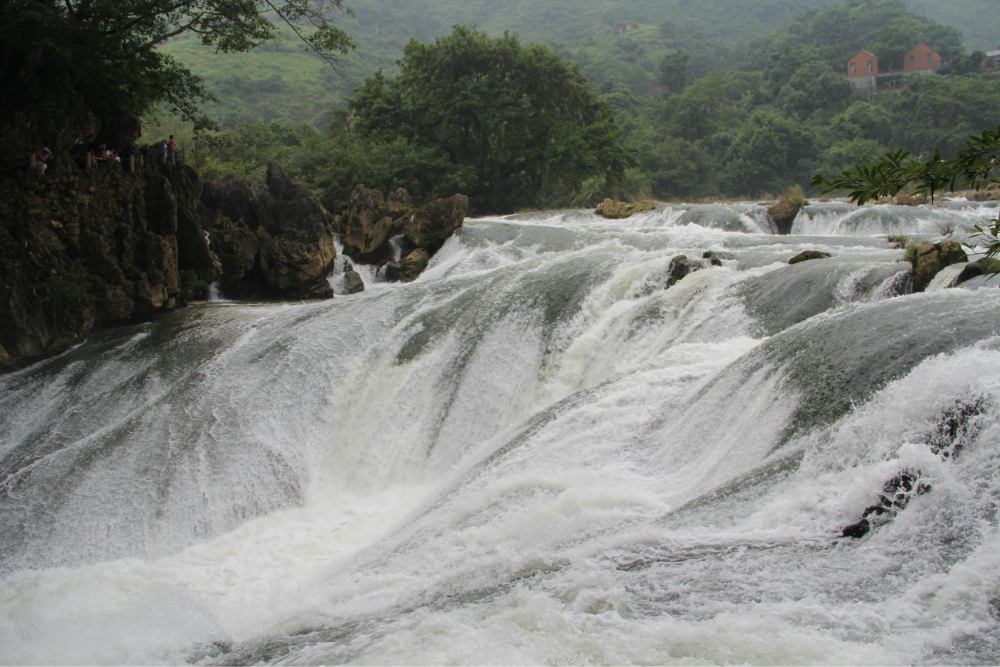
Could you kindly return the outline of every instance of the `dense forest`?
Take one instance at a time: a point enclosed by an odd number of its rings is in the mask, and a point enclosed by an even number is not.
[[[400,42],[427,43],[449,32],[448,22],[476,22],[484,34],[515,30],[523,42],[549,42],[549,50],[575,65],[612,112],[628,155],[623,169],[572,179],[539,179],[526,195],[497,208],[590,205],[604,197],[679,199],[772,196],[792,186],[806,187],[816,171],[832,172],[897,144],[920,155],[939,145],[947,156],[962,147],[965,136],[994,124],[1000,103],[1000,76],[978,72],[982,52],[970,49],[960,30],[915,13],[899,0],[850,0],[837,4],[816,1],[739,3],[739,8],[722,2],[545,3],[544,9],[532,2],[393,3],[364,0],[352,4],[356,15],[341,22],[359,45],[333,72],[289,41],[247,54],[219,58],[180,40],[167,45],[173,55],[206,78],[209,89],[225,102],[210,110],[225,131],[224,144],[198,156],[208,177],[232,172],[260,177],[265,159],[276,158],[317,191],[331,210],[340,210],[352,181],[386,189],[401,186],[432,195],[431,173],[443,184],[471,186],[456,167],[443,164],[431,143],[386,124],[377,130],[358,122],[365,110],[364,92],[376,79],[400,74]],[[845,73],[847,60],[862,47],[878,54],[884,66],[901,65],[903,55],[919,41],[930,45],[948,61],[936,76],[911,76],[892,94],[856,96]],[[983,8],[980,26],[997,19]],[[953,16],[968,17],[965,4]]]

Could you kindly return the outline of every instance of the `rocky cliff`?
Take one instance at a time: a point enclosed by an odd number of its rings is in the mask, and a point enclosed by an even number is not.
[[[208,233],[211,249],[220,260],[222,267],[221,289],[227,298],[328,298],[334,295],[326,277],[332,270],[336,253],[330,216],[313,193],[303,186],[293,183],[276,161],[269,161],[266,175],[267,191],[262,190],[255,182],[230,175],[218,183],[204,183],[198,211],[202,226]]]
[[[292,182],[275,162],[268,166],[266,193],[254,183],[231,177],[218,184],[201,183],[194,169],[183,165],[157,165],[149,154],[138,153],[134,170],[127,172],[118,164],[82,171],[69,158],[56,161],[44,175],[33,169],[9,170],[0,182],[0,369],[12,367],[62,349],[97,326],[128,322],[205,297],[210,282],[221,280],[225,294],[233,298],[325,298],[334,295],[326,279],[332,268],[335,251],[329,216],[309,190]]]
[[[128,174],[117,164],[87,171],[78,169],[69,158],[55,162],[44,175],[33,169],[7,171],[0,183],[0,366],[9,366],[61,349],[99,324],[120,322],[180,304],[221,274],[221,267],[210,251],[197,217],[196,207],[201,186],[195,170],[184,166],[157,166],[148,158]]]

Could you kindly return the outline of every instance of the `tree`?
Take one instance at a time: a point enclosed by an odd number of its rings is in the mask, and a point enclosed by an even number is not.
[[[660,72],[659,82],[667,94],[677,94],[682,92],[689,82],[690,74],[689,62],[690,54],[683,54],[678,50],[673,53],[669,53],[662,58],[659,68]]]
[[[935,194],[946,189],[954,191],[958,185],[978,190],[991,183],[1000,182],[994,174],[1000,171],[1000,124],[996,130],[984,130],[980,136],[972,135],[966,141],[966,148],[958,151],[953,160],[944,160],[940,150],[935,150],[934,155],[926,161],[914,157],[908,152],[896,147],[873,160],[866,158],[841,172],[839,176],[831,180],[822,175],[814,175],[811,186],[824,188],[822,194],[826,195],[841,190],[848,190],[850,199],[859,205],[883,197],[893,197],[909,184],[915,186],[914,193],[928,195],[933,202]],[[986,247],[986,256],[1000,255],[1000,217],[986,228],[976,225],[972,237],[981,238]]]
[[[399,76],[389,80],[380,72],[365,81],[349,104],[355,115],[354,129],[365,139],[392,142],[399,137],[442,151],[469,187],[470,205],[478,212],[508,213],[519,207],[536,205],[545,190],[560,181],[568,190],[576,190],[585,179],[599,174],[611,179],[620,178],[632,160],[619,141],[620,133],[613,119],[610,106],[593,93],[577,67],[565,61],[547,47],[539,45],[524,47],[510,33],[494,39],[472,28],[455,26],[452,33],[429,46],[412,40],[405,49]]]
[[[244,52],[282,36],[278,25],[283,24],[301,38],[306,47],[331,62],[354,47],[349,36],[331,23],[338,13],[350,12],[338,0],[103,0],[4,0],[0,5],[0,22],[5,27],[0,74],[0,120],[5,124],[5,139],[17,141],[16,127],[42,123],[57,128],[89,112],[104,130],[129,124],[161,105],[187,120],[195,121],[200,130],[213,124],[199,112],[199,104],[212,99],[203,88],[201,79],[155,47],[182,33],[195,33],[204,44],[222,52]]]

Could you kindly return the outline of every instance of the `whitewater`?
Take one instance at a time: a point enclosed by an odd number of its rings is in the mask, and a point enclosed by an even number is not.
[[[141,324],[101,330],[62,354],[0,378],[0,664],[997,664],[1000,655],[1000,278],[983,277],[948,288],[956,270],[914,295],[903,255],[886,237],[968,240],[967,229],[997,215],[996,203],[955,202],[915,207],[815,203],[801,210],[789,236],[778,236],[761,204],[668,205],[616,222],[585,211],[552,211],[467,220],[413,284],[383,283],[370,267],[360,267],[366,291],[318,303],[236,303],[219,299]],[[860,540],[842,536],[903,472],[921,484]],[[708,250],[722,259],[665,288],[672,259],[700,259]],[[834,256],[789,266],[786,260],[805,249]],[[330,281],[340,287],[342,259]]]

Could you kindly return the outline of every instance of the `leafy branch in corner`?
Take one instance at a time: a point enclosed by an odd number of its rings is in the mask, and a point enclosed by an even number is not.
[[[894,197],[905,187],[914,185],[914,193],[928,196],[933,203],[935,193],[965,189],[981,190],[992,183],[1000,182],[994,175],[1000,167],[1000,124],[996,130],[984,130],[981,136],[971,135],[965,143],[967,148],[958,151],[953,160],[944,160],[939,149],[935,149],[934,155],[928,160],[920,160],[901,148],[894,148],[873,160],[866,157],[831,180],[823,175],[814,175],[811,186],[823,188],[821,195],[826,195],[839,191],[848,191],[850,200],[860,205],[885,197]],[[976,224],[971,230],[971,238],[979,238],[985,248],[987,257],[1000,255],[1000,217],[988,222],[987,228]],[[972,250],[978,245],[967,245]]]

